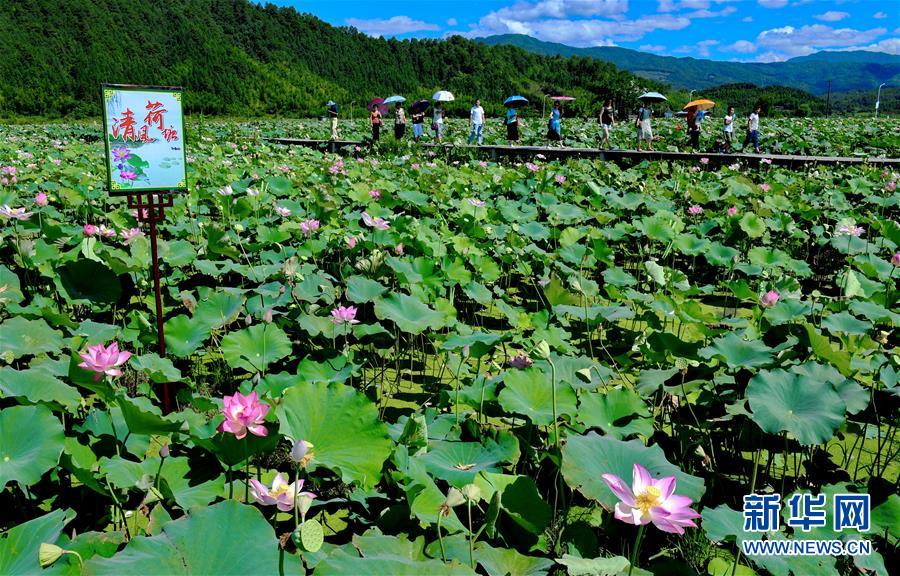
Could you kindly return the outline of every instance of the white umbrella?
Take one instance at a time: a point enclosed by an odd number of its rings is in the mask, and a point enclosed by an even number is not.
[[[432,99],[439,102],[447,102],[455,100],[455,98],[451,92],[447,91],[438,91],[433,95]]]

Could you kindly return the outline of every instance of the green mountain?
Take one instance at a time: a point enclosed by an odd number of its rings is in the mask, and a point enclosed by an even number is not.
[[[881,82],[900,83],[900,56],[865,51],[837,52],[823,52],[778,63],[747,63],[716,61],[686,57],[680,58],[656,55],[619,47],[576,48],[561,44],[545,42],[523,35],[508,34],[479,38],[480,42],[493,46],[500,45],[516,46],[537,54],[590,57],[609,62],[643,77],[667,83],[677,88],[701,90],[724,84],[750,83],[760,86],[780,85],[801,89],[816,95],[828,93],[830,81],[832,92],[876,88]]]
[[[30,0],[26,2],[4,2],[0,15],[0,115],[98,115],[100,82],[185,86],[187,111],[248,116],[269,113],[311,115],[324,113],[324,102],[332,98],[346,111],[351,101],[359,108],[372,97],[401,93],[409,99],[427,97],[440,88],[457,95],[450,112],[464,113],[478,96],[491,114],[501,110],[504,98],[517,93],[540,101],[541,94],[567,92],[578,97],[574,110],[590,111],[601,97],[632,101],[639,90],[661,88],[601,60],[537,55],[512,46],[491,46],[457,37],[446,40],[404,40],[372,38],[351,28],[336,27],[290,8],[254,4],[245,0],[179,0],[122,2],[114,0]]]

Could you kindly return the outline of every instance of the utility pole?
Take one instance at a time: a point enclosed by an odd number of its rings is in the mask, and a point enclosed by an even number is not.
[[[881,90],[886,84],[887,83],[882,83],[879,87],[878,89],[875,106],[875,118],[877,118],[880,105],[880,96]]]
[[[828,82],[828,89],[826,105],[826,115],[830,117],[831,111],[831,107],[830,103],[831,93],[832,82],[830,79]]]

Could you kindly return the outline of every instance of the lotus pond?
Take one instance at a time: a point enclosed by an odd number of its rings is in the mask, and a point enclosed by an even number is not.
[[[257,137],[285,124],[206,122],[189,131],[190,193],[176,198],[159,231],[167,357],[158,356],[148,237],[122,199],[110,199],[103,188],[102,143],[85,137],[84,125],[0,127],[0,574],[408,574],[733,575],[880,574],[900,564],[900,357],[898,353],[900,242],[898,175],[869,167],[810,167],[807,171],[657,162],[626,169],[587,160],[501,164],[414,150],[376,152],[359,158],[267,145]],[[852,556],[746,556],[742,541],[869,539],[873,554]],[[752,493],[782,496],[781,526],[767,533],[745,531],[742,496]],[[830,501],[837,494],[871,495],[870,529],[834,531]],[[792,494],[825,494],[828,522],[807,531],[786,525]],[[897,121],[884,121],[885,150],[899,148]],[[173,410],[162,412],[162,384],[171,386]]]

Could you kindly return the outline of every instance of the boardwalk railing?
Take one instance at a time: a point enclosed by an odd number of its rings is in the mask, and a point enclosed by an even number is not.
[[[505,158],[520,159],[542,157],[547,159],[562,160],[570,158],[587,158],[627,165],[648,161],[681,161],[698,163],[704,157],[713,165],[729,164],[739,160],[752,165],[765,160],[774,165],[793,167],[815,164],[822,165],[869,165],[891,167],[900,167],[900,159],[876,157],[851,157],[734,153],[728,154],[633,150],[561,147],[490,145],[483,146],[422,143],[421,147],[435,151],[442,150],[487,156],[495,160]],[[287,145],[295,145],[338,153],[354,153],[357,147],[368,147],[368,143],[361,141],[336,141],[286,138],[266,138],[268,142]]]

